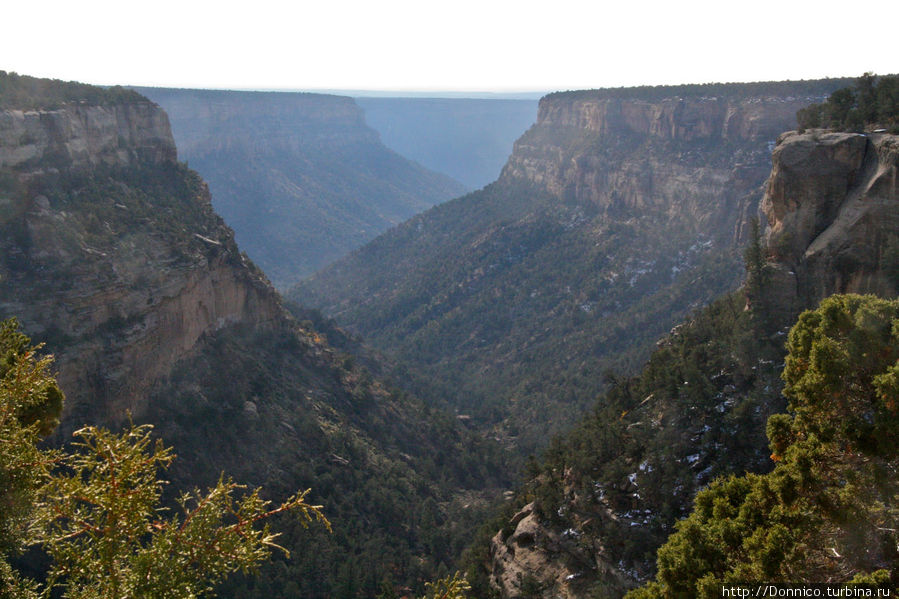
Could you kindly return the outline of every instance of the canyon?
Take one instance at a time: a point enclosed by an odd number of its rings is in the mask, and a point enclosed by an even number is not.
[[[306,597],[330,597],[336,584],[354,585],[374,595],[388,571],[403,585],[432,577],[440,560],[449,560],[465,530],[506,478],[495,450],[466,431],[462,424],[426,406],[419,398],[398,391],[334,345],[344,340],[339,330],[288,311],[262,271],[238,248],[233,232],[214,211],[209,189],[199,175],[179,161],[167,117],[159,106],[134,93],[0,73],[0,318],[17,317],[24,332],[51,354],[65,400],[62,421],[50,442],[61,445],[86,424],[118,429],[129,422],[153,424],[155,435],[179,454],[177,465],[167,473],[173,489],[213,485],[225,472],[243,485],[261,485],[273,500],[310,487],[334,523],[334,534],[285,522],[280,540],[297,558],[272,562],[257,578],[237,578],[221,593],[269,597],[271,584]],[[424,556],[424,533],[454,541]],[[423,531],[414,525],[425,509],[435,525]],[[362,551],[371,544],[392,547],[390,552]]]
[[[409,377],[446,382],[438,388],[426,382],[415,388],[444,402],[525,455],[541,448],[552,434],[569,428],[602,390],[605,371],[631,372],[643,363],[657,338],[692,312],[742,282],[741,250],[748,241],[778,135],[795,124],[795,113],[842,82],[835,81],[642,88],[554,93],[541,99],[537,122],[515,142],[514,150],[497,181],[479,192],[445,203],[407,221],[346,258],[304,280],[287,296],[317,308],[409,366]]]
[[[335,525],[334,535],[282,522],[293,559],[278,558],[256,578],[238,578],[221,594],[238,597],[319,597],[414,593],[455,561],[500,496],[504,511],[468,548],[469,577],[478,591],[510,598],[619,595],[653,577],[655,551],[687,512],[695,493],[717,477],[771,469],[764,422],[785,407],[780,378],[784,336],[799,312],[837,291],[895,295],[899,286],[898,137],[881,132],[792,131],[796,111],[846,83],[840,80],[662,87],[553,93],[540,100],[537,122],[520,137],[496,182],[412,217],[294,287],[284,302],[270,282],[291,279],[261,270],[214,208],[218,192],[181,161],[165,111],[138,93],[0,74],[0,318],[16,316],[27,333],[54,355],[66,401],[63,422],[52,441],[60,445],[82,424],[147,423],[182,456],[171,473],[172,487],[213,483],[224,471],[277,497],[309,486]],[[297,94],[289,100],[248,93],[237,101],[209,92],[163,90],[182,104],[172,125],[197,137],[190,162],[251,159],[247,171],[220,168],[241,223],[263,210],[251,188],[267,189],[254,174],[299,163],[326,174],[304,189],[312,197],[341,176],[322,160],[337,157],[439,182],[386,152],[351,99]],[[539,453],[522,485],[509,489],[529,454]],[[293,128],[299,111],[311,116],[299,135]],[[760,266],[743,256],[746,247],[760,250]],[[374,208],[399,223],[401,208]],[[752,273],[744,288],[744,257]],[[226,122],[228,135],[210,135]]]
[[[465,193],[466,187],[448,176],[427,169],[386,147],[375,130],[366,124],[363,111],[351,97],[308,93],[136,88],[167,111],[181,157],[198,171],[211,188],[214,208],[235,231],[237,242],[275,285],[281,289],[333,261],[422,210]]]
[[[472,190],[479,189],[496,180],[511,151],[514,141],[535,122],[538,104],[537,100],[498,97],[484,98],[460,98],[372,97],[358,96],[353,99],[365,112],[366,123],[380,134],[381,139],[388,147],[434,171],[445,173]]]

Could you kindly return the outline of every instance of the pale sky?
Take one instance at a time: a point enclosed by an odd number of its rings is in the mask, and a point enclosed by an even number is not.
[[[428,91],[545,91],[620,86],[857,76],[869,70],[879,74],[899,73],[899,57],[894,26],[899,20],[899,0],[871,0],[864,2],[765,0],[738,3],[725,0],[616,1],[444,0],[327,0],[305,1],[77,0],[30,2],[11,0],[0,11],[0,69],[30,75],[105,84],[242,89],[330,89]]]

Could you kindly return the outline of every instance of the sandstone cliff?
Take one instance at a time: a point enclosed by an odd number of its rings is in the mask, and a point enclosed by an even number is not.
[[[523,178],[545,187],[552,195],[611,211],[639,214],[649,211],[661,211],[715,237],[716,244],[731,245],[745,241],[746,210],[757,202],[760,187],[770,168],[770,152],[779,133],[795,124],[795,112],[817,98],[790,95],[728,98],[698,96],[672,97],[655,100],[608,97],[600,93],[581,92],[576,94],[554,94],[541,101],[537,124],[516,142],[514,151],[501,176],[511,178]]]
[[[761,207],[767,219],[766,244],[774,278],[772,290],[781,309],[793,312],[813,306],[823,298],[834,293],[875,293],[886,297],[896,296],[898,281],[895,277],[897,233],[899,229],[899,188],[896,181],[899,164],[899,137],[882,133],[859,134],[813,131],[802,134],[792,132],[782,135],[773,154],[773,167]]]
[[[0,318],[17,316],[26,332],[54,353],[66,399],[64,419],[54,442],[69,441],[71,429],[93,423],[118,429],[130,412],[136,423],[153,423],[155,433],[180,456],[167,475],[172,491],[214,484],[225,472],[241,483],[265,486],[266,496],[276,500],[310,487],[334,524],[334,533],[285,524],[279,543],[291,550],[293,560],[279,560],[258,577],[235,581],[236,588],[218,589],[221,595],[266,598],[273,596],[327,597],[336,595],[336,581],[374,596],[388,571],[399,586],[435,578],[438,562],[449,562],[463,532],[448,512],[471,514],[477,492],[499,476],[489,448],[447,417],[437,425],[432,411],[414,397],[398,394],[326,341],[346,336],[324,321],[299,323],[282,308],[279,297],[261,272],[239,251],[232,232],[213,211],[207,186],[197,174],[175,160],[175,148],[163,111],[137,94],[0,73],[0,157]],[[454,504],[454,491],[468,487],[464,507]],[[422,505],[428,506],[429,525],[421,525]]]
[[[838,133],[816,130],[805,133],[789,132],[780,135],[772,155],[773,164],[759,208],[766,218],[765,242],[769,275],[755,300],[760,310],[770,310],[764,325],[779,329],[769,340],[777,352],[749,351],[734,338],[718,350],[707,349],[728,338],[728,331],[713,331],[714,311],[705,311],[672,331],[641,375],[625,386],[640,390],[634,404],[610,418],[592,415],[564,443],[553,465],[568,464],[552,504],[544,498],[543,514],[559,514],[561,523],[538,517],[533,503],[517,514],[490,542],[489,583],[504,597],[520,597],[535,589],[540,597],[576,597],[601,589],[614,597],[652,572],[652,558],[630,556],[611,538],[617,524],[631,541],[656,535],[655,546],[666,538],[679,514],[667,513],[680,495],[682,509],[690,503],[693,493],[736,464],[736,473],[769,469],[763,429],[768,415],[785,407],[778,393],[784,327],[794,323],[798,313],[834,293],[871,293],[894,298],[899,290],[899,187],[899,137],[882,133]],[[672,355],[687,355],[693,352],[706,353],[696,366],[708,370],[699,378],[706,389],[693,395],[698,382]],[[602,437],[610,437],[626,447],[601,458]],[[652,385],[662,371],[674,371],[675,385]],[[741,446],[737,438],[755,438],[756,455]],[[629,500],[612,509],[614,493],[624,493]],[[743,297],[736,295],[727,300],[734,314]],[[628,455],[623,469],[611,456]],[[611,523],[597,533],[596,521],[603,519]],[[594,457],[578,464],[577,451]],[[648,421],[653,424],[638,440]],[[716,352],[725,359],[716,362]]]
[[[100,165],[127,165],[142,161],[154,163],[175,161],[177,153],[166,114],[150,101],[102,106],[74,105],[55,110],[5,110],[0,113],[0,169],[9,168],[25,171],[51,167],[82,167]]]
[[[600,93],[593,97],[587,91],[571,96],[564,94],[552,94],[541,103],[538,119],[540,125],[581,129],[609,136],[631,133],[673,140],[721,139],[726,140],[767,140],[779,133],[778,125],[785,120],[794,121],[796,106],[804,106],[815,97],[798,97],[787,95],[744,97],[719,97],[698,95],[667,97],[656,100],[608,97]]]
[[[92,420],[121,421],[127,412],[140,416],[149,386],[191,351],[199,338],[228,324],[268,325],[283,317],[278,298],[255,268],[241,257],[231,232],[213,212],[207,187],[176,162],[176,149],[164,111],[145,100],[101,106],[78,103],[51,110],[0,112],[0,221],[5,233],[0,244],[0,314],[18,316],[31,336],[49,342],[51,351],[57,352],[61,386],[68,395],[65,422]],[[144,182],[151,177],[161,198],[148,194]]]

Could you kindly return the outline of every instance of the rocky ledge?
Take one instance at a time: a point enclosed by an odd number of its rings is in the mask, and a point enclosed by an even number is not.
[[[0,168],[8,168],[24,171],[49,168],[82,167],[101,165],[129,165],[138,162],[175,162],[177,153],[166,114],[150,101],[99,105],[73,104],[54,110],[0,110]]]
[[[766,242],[779,300],[783,308],[796,310],[811,305],[834,293],[875,293],[894,297],[898,289],[895,274],[899,265],[899,184],[896,179],[899,168],[899,137],[882,133],[839,133],[816,130],[803,133],[789,132],[782,135],[773,154],[773,166],[762,205],[767,221]]]
[[[534,596],[551,597],[561,599],[575,599],[586,595],[598,579],[608,581],[608,588],[627,589],[630,583],[606,558],[605,552],[596,540],[587,540],[579,530],[571,529],[560,531],[541,522],[534,505],[530,503],[512,517],[505,530],[495,534],[490,545],[490,561],[492,569],[489,582],[501,597],[512,598]]]
[[[725,140],[770,140],[783,130],[783,121],[793,122],[797,111],[812,100],[790,96],[753,97],[740,99],[701,96],[664,98],[655,101],[635,99],[603,98],[568,98],[563,93],[541,101],[538,116],[538,125],[581,129],[605,135],[634,134],[672,140],[720,139]]]

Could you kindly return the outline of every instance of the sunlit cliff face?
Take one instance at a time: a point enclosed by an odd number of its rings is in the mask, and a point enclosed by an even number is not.
[[[166,113],[149,101],[136,101],[102,106],[75,104],[51,111],[0,111],[0,167],[6,174],[0,195],[3,205],[3,254],[0,316],[17,316],[29,334],[48,343],[47,349],[55,354],[60,383],[67,395],[66,412],[89,409],[93,420],[121,421],[129,412],[139,416],[147,389],[207,333],[238,322],[264,326],[280,317],[280,305],[273,291],[239,253],[231,232],[213,212],[207,187],[178,162]]]

